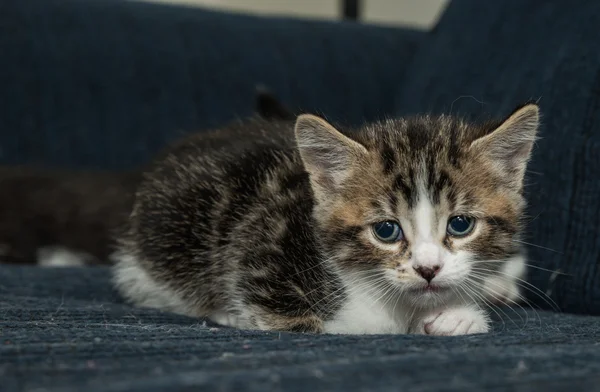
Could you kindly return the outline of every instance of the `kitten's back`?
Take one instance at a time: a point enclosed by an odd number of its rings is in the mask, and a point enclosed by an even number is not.
[[[292,123],[253,118],[213,132],[191,135],[164,152],[150,168],[138,190],[128,233],[121,238],[120,259],[116,275],[117,286],[130,298],[143,305],[163,307],[177,312],[202,315],[221,309],[241,308],[236,303],[246,294],[253,295],[254,289],[266,284],[270,287],[289,278],[295,272],[280,264],[276,272],[268,262],[268,253],[292,251],[305,247],[303,262],[312,268],[317,264],[311,227],[305,226],[311,222],[312,201],[308,179],[295,146]],[[299,283],[310,286],[306,291],[313,291],[320,280]],[[252,286],[240,291],[240,285],[252,282]],[[150,296],[147,287],[155,287]],[[256,260],[255,255],[265,254]],[[265,300],[273,300],[270,294]],[[145,297],[139,295],[143,290]]]

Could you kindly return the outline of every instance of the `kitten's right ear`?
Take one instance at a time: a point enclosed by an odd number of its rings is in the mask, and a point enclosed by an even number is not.
[[[364,146],[342,134],[322,118],[312,115],[304,114],[297,118],[295,129],[296,140],[305,167],[311,178],[311,182],[316,189],[334,191],[351,173],[353,169],[368,153]]]

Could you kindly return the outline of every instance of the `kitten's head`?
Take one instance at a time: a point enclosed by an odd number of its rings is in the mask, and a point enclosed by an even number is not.
[[[385,121],[365,126],[352,133],[343,134],[321,118],[304,114],[297,119],[295,131],[301,157],[310,178],[315,200],[314,216],[319,228],[319,238],[325,251],[343,276],[354,280],[364,277],[385,287],[394,287],[423,305],[445,300],[462,290],[470,290],[485,279],[498,272],[503,262],[518,253],[525,202],[522,195],[523,179],[539,124],[539,110],[536,104],[528,104],[515,110],[505,121],[478,126],[450,116],[426,116]]]

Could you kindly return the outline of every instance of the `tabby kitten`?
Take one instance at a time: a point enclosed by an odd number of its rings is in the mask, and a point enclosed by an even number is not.
[[[208,134],[195,135],[174,146],[153,165],[140,184],[126,233],[122,236],[114,272],[115,285],[125,297],[136,304],[211,319],[220,324],[253,329],[337,333],[423,333],[435,335],[456,335],[487,332],[491,325],[482,304],[493,298],[511,302],[519,298],[517,279],[523,275],[523,258],[518,244],[525,202],[522,195],[523,178],[539,124],[538,106],[528,103],[497,124],[475,125],[450,116],[423,116],[377,122],[352,131],[340,131],[320,117],[302,114],[295,122],[253,120]]]

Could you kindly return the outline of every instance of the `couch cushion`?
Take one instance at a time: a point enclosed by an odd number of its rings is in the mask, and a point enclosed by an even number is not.
[[[407,30],[384,28],[347,23],[331,23],[256,17],[207,11],[199,8],[121,0],[86,1],[76,0],[1,1],[0,11],[0,162],[115,168],[129,167],[145,162],[168,142],[184,133],[218,125],[253,113],[257,85],[266,85],[288,104],[309,110],[318,108],[334,118],[355,122],[374,118],[392,111],[395,88],[402,78],[404,69],[423,33]]]
[[[415,57],[404,85],[400,86],[396,104],[398,114],[428,111],[460,113],[475,118],[491,115],[505,116],[520,102],[538,98],[543,114],[542,138],[537,144],[527,183],[531,235],[528,239],[531,265],[551,271],[530,268],[530,279],[541,292],[529,292],[529,299],[549,308],[544,297],[546,292],[565,311],[600,314],[600,118],[600,28],[600,2],[591,1],[574,4],[562,1],[509,0],[503,1],[455,0],[450,5],[432,36]]]
[[[76,391],[149,391],[180,390],[317,391],[399,391],[566,390],[586,390],[596,387],[600,373],[600,318],[544,312],[519,313],[506,309],[502,321],[496,321],[494,333],[462,337],[392,336],[353,336],[315,335],[237,330],[219,327],[203,321],[147,309],[137,309],[121,303],[110,289],[108,269],[51,269],[0,266],[0,374],[3,390]]]

